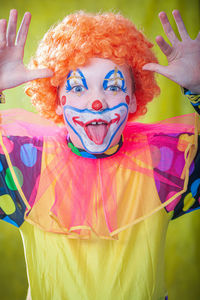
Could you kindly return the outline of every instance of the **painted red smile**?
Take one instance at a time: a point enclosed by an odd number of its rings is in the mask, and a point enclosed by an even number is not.
[[[80,118],[77,116],[73,117],[72,119],[75,125],[77,125],[77,124],[84,128],[85,131],[89,139],[93,141],[95,144],[100,145],[103,143],[104,139],[106,136],[111,125],[111,124],[115,123],[118,124],[120,120],[120,115],[116,113],[116,118],[113,119],[109,122],[105,121],[107,120],[99,119],[94,119],[84,123],[82,121],[78,120]]]

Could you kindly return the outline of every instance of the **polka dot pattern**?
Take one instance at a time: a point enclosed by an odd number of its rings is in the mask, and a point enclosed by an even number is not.
[[[177,147],[178,150],[183,152],[184,151],[185,151],[188,145],[188,143],[192,143],[193,139],[193,136],[191,136],[187,134],[184,134],[180,135]]]
[[[183,211],[185,211],[189,210],[194,203],[195,202],[195,198],[192,196],[192,193],[188,193],[185,197],[184,200],[184,204]]]
[[[193,137],[186,133],[180,135],[178,134],[166,135],[161,132],[150,137],[149,142],[151,150],[151,155],[153,166],[155,169],[155,180],[157,189],[161,202],[163,203],[178,193],[181,189],[184,181],[180,177],[185,163],[184,158],[184,152],[187,147],[189,142],[193,142]],[[26,198],[29,199],[36,181],[31,178],[30,174],[34,174],[36,171],[32,171],[37,163],[39,155],[39,149],[43,149],[42,147],[38,146],[36,138],[32,139],[26,138],[20,140],[17,136],[17,141],[13,143],[13,137],[8,138],[8,136],[4,138],[4,143],[11,159],[11,163],[15,166],[13,168],[16,176],[21,187],[23,186],[23,192]],[[0,165],[0,172],[5,173],[5,181],[10,193],[0,197],[0,207],[7,214],[18,214],[19,207],[17,206],[17,202],[13,202],[12,198],[18,194],[16,185],[12,177],[11,171],[4,163]],[[200,182],[196,179],[191,186],[191,192],[184,196],[184,201],[180,203],[181,196],[171,203],[169,205],[169,210],[173,210],[177,204],[181,204],[182,212],[192,208],[195,202],[195,197],[199,190]],[[80,150],[73,146],[73,144],[68,143],[68,145],[76,155],[89,158],[99,158],[91,154]],[[105,152],[105,154],[110,155],[118,151],[118,144]],[[190,174],[193,174],[194,168],[194,164],[190,169]],[[150,171],[154,172],[154,169],[152,171],[152,165],[150,165]],[[35,198],[33,197],[32,205],[34,205]],[[23,185],[27,183],[27,190]],[[3,156],[3,150],[1,147],[0,150]],[[37,175],[40,174],[40,167]],[[146,160],[148,162],[148,156]],[[9,218],[13,219],[13,216]]]
[[[158,166],[158,169],[165,172],[169,170],[170,169],[172,164],[173,158],[174,155],[172,150],[170,148],[166,147],[161,147],[160,150],[161,155],[161,159]]]
[[[0,160],[0,172],[4,171],[3,170],[3,166]]]
[[[158,147],[154,145],[151,145],[150,148],[152,159],[153,167],[156,168],[159,164],[161,160],[161,153]]]
[[[32,146],[34,145],[30,143],[31,144],[23,144],[20,149],[20,157],[25,166],[29,167],[33,167],[35,164],[37,160],[37,151],[36,147]]]
[[[6,171],[5,181],[9,189],[15,191],[17,190],[17,188],[13,179],[12,174],[10,169],[9,167]],[[18,180],[20,187],[22,187],[23,183],[23,177],[22,173],[18,168],[14,166],[13,169]]]
[[[191,192],[193,196],[196,196],[197,192],[200,187],[200,179],[198,179],[194,181],[191,186]]]
[[[10,195],[6,194],[2,196],[0,196],[0,207],[4,212],[4,213],[8,215],[13,214],[16,210],[15,205]]]
[[[0,182],[0,206],[2,213],[0,214],[0,218],[9,223],[15,226],[19,227],[23,224],[24,220],[24,216],[26,205],[22,198],[22,194],[19,192],[12,174],[14,173],[18,183],[22,190],[23,194],[28,201],[33,205],[35,201],[36,193],[34,194],[32,193],[34,188],[37,186],[36,182],[39,175],[41,171],[41,161],[42,157],[43,139],[35,137],[33,138],[17,136],[5,136],[7,137],[2,137],[3,145],[0,145],[0,171],[1,179],[3,182],[3,186]],[[5,147],[9,156],[9,161],[4,153],[4,147]],[[12,165],[11,170],[8,164],[10,160]]]
[[[163,135],[162,133],[156,134],[152,139],[151,134],[149,140],[151,157],[152,159],[153,169],[156,187],[161,203],[164,203],[170,199],[175,198],[165,208],[167,212],[172,212],[172,218],[175,218],[187,212],[188,210],[191,211],[198,208],[199,204],[198,205],[196,199],[200,191],[200,183],[198,179],[200,174],[194,179],[195,164],[193,161],[189,170],[189,175],[191,179],[189,184],[188,182],[188,188],[187,192],[183,193],[182,195],[176,196],[184,187],[185,175],[186,175],[184,165],[185,167],[185,151],[188,147],[189,144],[194,144],[194,135],[186,132],[181,134],[173,133],[175,134]],[[191,195],[187,196],[189,192]],[[192,182],[194,184],[191,186]],[[200,146],[200,140],[199,143]]]
[[[187,188],[187,190],[183,193],[179,202],[175,208],[173,212],[173,216],[172,219],[174,219],[186,213],[194,211],[200,208],[199,195],[200,197],[200,165],[199,167],[200,159],[200,151],[197,151],[197,152],[196,156],[194,160],[191,164],[189,171],[189,180]],[[200,149],[200,135],[198,138],[198,149]]]
[[[4,146],[5,146],[8,153],[11,153],[12,152],[14,147],[14,144],[8,137],[4,137],[2,138],[3,142]],[[0,154],[4,154],[2,146],[0,144]]]

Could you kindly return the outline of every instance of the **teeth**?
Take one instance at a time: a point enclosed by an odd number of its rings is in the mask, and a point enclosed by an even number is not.
[[[89,124],[94,125],[101,125],[106,123],[103,122],[92,122]]]

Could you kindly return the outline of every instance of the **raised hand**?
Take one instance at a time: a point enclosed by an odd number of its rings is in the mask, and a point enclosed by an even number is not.
[[[162,75],[179,84],[179,85],[188,89],[194,93],[200,94],[200,32],[195,40],[192,40],[188,34],[183,21],[180,14],[178,10],[174,10],[172,13],[174,17],[181,38],[181,42],[175,34],[170,24],[165,12],[160,12],[159,17],[166,35],[171,43],[171,46],[166,42],[162,36],[157,36],[156,41],[161,50],[167,58],[168,62],[168,66],[164,66],[157,64],[153,63],[149,63],[143,66],[143,70],[154,71]]]
[[[31,15],[29,12],[25,13],[20,27],[18,32],[16,35],[17,19],[17,10],[11,10],[8,25],[5,19],[0,20],[0,91],[14,87],[22,84],[29,81],[40,78],[44,78],[53,76],[53,72],[48,69],[43,69],[29,70],[25,67],[23,63],[24,49],[31,19]]]

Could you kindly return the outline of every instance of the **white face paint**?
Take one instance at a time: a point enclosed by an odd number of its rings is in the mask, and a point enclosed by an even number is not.
[[[64,116],[67,123],[78,137],[86,151],[92,153],[102,153],[106,151],[110,146],[113,140],[120,130],[120,129],[126,121],[128,116],[128,104],[123,103],[111,108],[112,109],[107,108],[101,112],[94,112],[87,109],[80,110],[75,108],[68,105],[64,106]]]
[[[58,110],[63,114],[68,132],[73,143],[76,147],[84,149],[88,152],[93,153],[102,153],[119,142],[120,138],[127,121],[129,111],[134,112],[136,108],[136,104],[135,97],[132,93],[132,80],[128,65],[119,66],[110,60],[97,58],[92,58],[87,65],[69,73],[67,77],[59,88],[59,96],[61,104]]]

